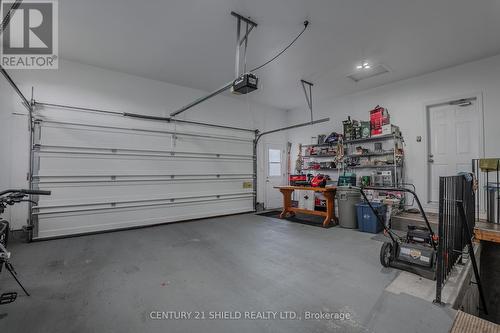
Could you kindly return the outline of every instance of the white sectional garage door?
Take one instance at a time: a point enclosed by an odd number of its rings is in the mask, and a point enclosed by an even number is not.
[[[38,120],[34,131],[33,186],[40,189],[52,190],[52,196],[40,196],[38,206],[33,208],[34,239],[38,239],[177,221],[251,211],[253,210],[253,143],[253,132],[208,127],[201,125],[146,120],[91,112],[77,112],[59,108],[37,107],[34,114]]]

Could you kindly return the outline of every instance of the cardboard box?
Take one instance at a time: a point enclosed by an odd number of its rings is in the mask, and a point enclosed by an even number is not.
[[[370,132],[371,126],[369,121],[361,121],[361,138],[366,138],[370,137]]]
[[[385,135],[394,134],[399,136],[400,134],[399,127],[391,124],[385,124],[387,125],[382,125],[382,130],[381,135]]]
[[[382,107],[378,106],[371,110],[370,113],[370,120],[371,128],[372,130],[381,128],[381,126],[385,125],[390,123],[390,116],[387,110],[388,109],[386,109]]]
[[[314,191],[304,190],[297,190],[298,198],[298,207],[304,209],[310,210],[314,210],[315,200],[315,193]]]

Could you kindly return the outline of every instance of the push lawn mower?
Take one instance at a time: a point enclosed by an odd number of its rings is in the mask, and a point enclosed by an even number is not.
[[[0,274],[4,266],[27,296],[30,296],[28,292],[17,278],[17,274],[13,266],[10,262],[11,254],[7,249],[9,233],[9,224],[7,221],[0,218]],[[27,190],[20,189],[16,190],[11,189],[0,192],[0,214],[3,213],[7,205],[13,205],[23,201],[34,202],[25,198],[29,195],[50,195],[51,191]],[[0,294],[0,305],[14,302],[17,298],[17,292],[7,292]]]
[[[385,267],[392,267],[408,271],[429,279],[434,280],[436,271],[437,248],[438,240],[431,227],[416,193],[412,190],[402,187],[398,188],[388,187],[363,187],[359,189],[364,199],[371,209],[384,230],[386,235],[390,236],[391,242],[384,242],[380,251],[380,262]],[[377,190],[382,191],[405,192],[413,195],[427,227],[409,225],[406,236],[400,236],[388,227],[367,198],[364,190]]]

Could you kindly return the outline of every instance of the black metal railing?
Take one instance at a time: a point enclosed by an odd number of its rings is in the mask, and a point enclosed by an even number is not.
[[[467,236],[473,234],[475,222],[475,208],[476,204],[475,200],[474,183],[472,174],[465,174],[456,176],[440,177],[439,184],[439,210],[438,241],[436,275],[436,302],[441,304],[441,293],[444,285],[455,264],[461,262],[463,253],[470,241]],[[463,212],[466,217],[465,224],[461,218],[461,212],[457,203],[461,203],[463,207]]]

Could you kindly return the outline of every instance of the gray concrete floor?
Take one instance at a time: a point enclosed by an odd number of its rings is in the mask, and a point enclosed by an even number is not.
[[[391,293],[383,289],[399,274],[396,269],[383,269],[379,262],[380,241],[372,239],[373,235],[336,227],[327,229],[299,224],[251,214],[246,214],[109,233],[40,242],[12,244],[13,262],[22,280],[32,294],[30,298],[21,295],[14,304],[0,306],[0,332],[7,332],[239,332],[410,332],[447,332],[451,326],[454,312],[409,295]],[[210,320],[211,311],[233,311],[233,316],[250,311],[292,311],[302,319],[250,320]],[[205,312],[206,320],[151,320],[151,311],[196,311]],[[350,320],[305,320],[304,311],[350,313]],[[0,286],[2,291],[18,289],[8,274],[1,273]]]

